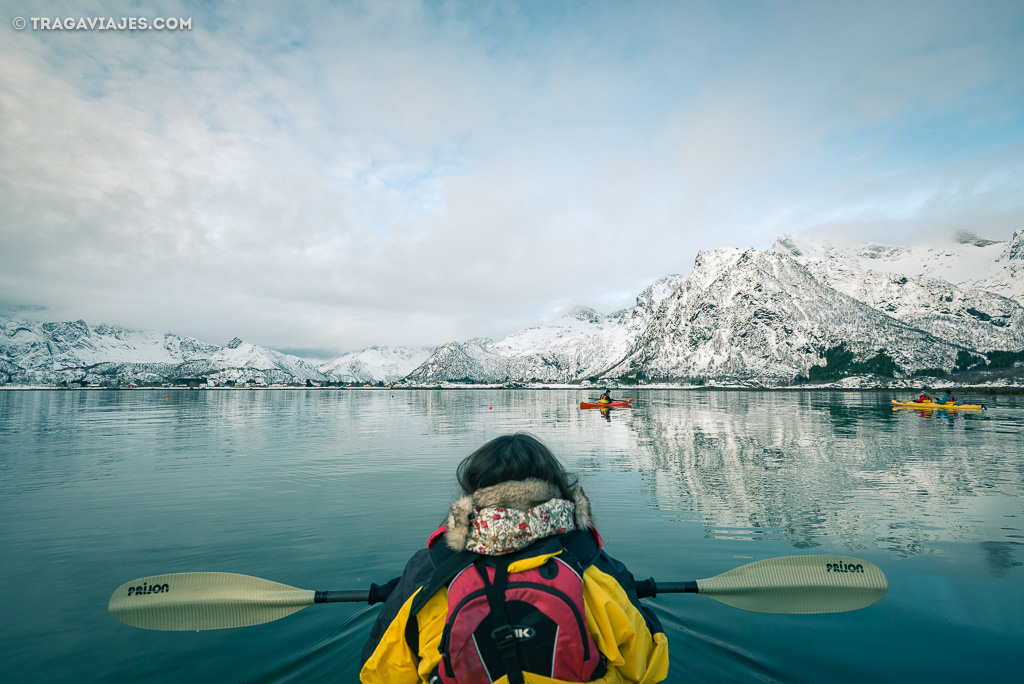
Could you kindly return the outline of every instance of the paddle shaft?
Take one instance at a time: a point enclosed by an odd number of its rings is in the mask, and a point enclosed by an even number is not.
[[[365,602],[371,605],[386,601],[391,588],[387,585],[372,584],[370,590],[356,590],[316,591],[313,603],[358,602]],[[699,593],[698,581],[657,582],[653,577],[635,583],[638,598],[656,598],[659,594],[682,593]]]
[[[350,590],[316,591],[314,595],[313,603],[355,602],[373,604],[385,602],[400,578],[395,578],[383,585],[372,583],[369,590]]]
[[[636,582],[636,587],[638,598],[653,598],[660,594],[675,593],[699,593],[698,585],[697,581],[657,582],[652,577],[645,580]]]
[[[352,590],[316,591],[314,597],[314,603],[356,602],[360,603],[365,602],[371,605],[386,601],[391,592],[392,587],[390,583],[383,585],[372,584],[370,590]],[[639,598],[656,598],[659,594],[678,593],[699,593],[697,581],[657,582],[652,578],[636,582],[636,590]]]
[[[363,602],[370,603],[370,590],[337,590],[335,591],[316,591],[314,598],[314,603],[356,602]]]

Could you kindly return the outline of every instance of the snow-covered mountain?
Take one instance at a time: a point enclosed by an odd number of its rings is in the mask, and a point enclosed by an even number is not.
[[[43,323],[12,319],[0,320],[0,380],[18,384],[52,384],[77,381],[122,383],[165,381],[178,378],[208,378],[216,382],[237,381],[271,383],[310,379],[319,382],[327,378],[315,368],[301,359],[235,339],[225,347],[204,343],[193,338],[164,333],[132,330],[106,325],[89,326],[85,321]]]
[[[782,235],[773,246],[773,250],[795,257],[802,263],[817,262],[825,263],[859,273],[873,272],[939,280],[968,289],[978,289],[1012,299],[1024,306],[1024,230],[1017,230],[1010,241],[1001,242],[984,239],[962,229],[956,233],[953,240],[942,246],[890,246],[864,242],[843,242],[819,237]]]
[[[980,289],[954,285],[938,279],[869,271],[859,272],[825,262],[810,261],[802,263],[819,282],[906,324],[962,346],[984,352],[1024,348],[1024,310],[1017,301]]]
[[[402,379],[419,366],[434,352],[435,348],[383,347],[374,346],[366,349],[350,352],[317,367],[319,371],[332,380],[348,383],[374,383],[381,382],[392,383]]]
[[[225,347],[219,349],[205,361],[208,370],[200,371],[218,381],[228,380],[241,381],[261,380],[265,382],[288,382],[300,379],[304,380],[323,381],[327,379],[315,366],[299,358],[243,341],[236,337]]]
[[[899,321],[822,283],[805,267],[791,257],[776,252],[725,248],[698,255],[695,267],[686,284],[663,302],[653,320],[624,360],[609,370],[611,376],[642,374],[651,378],[706,380],[719,379],[785,382],[821,363],[826,350],[843,344],[861,360],[883,352],[905,370],[953,367],[959,347]]]
[[[214,345],[208,345],[192,338],[152,332],[131,330],[104,325],[91,327],[83,321],[42,323],[10,319],[0,321],[0,370],[8,376],[10,382],[26,384],[68,382],[94,376],[117,374],[117,367],[151,366],[162,370],[207,358],[219,348]]]
[[[406,377],[406,381],[415,384],[427,384],[451,381],[500,382],[505,376],[505,371],[500,359],[487,350],[492,341],[486,338],[475,338],[464,343],[450,342],[440,347]]]
[[[663,276],[639,295],[635,306],[607,315],[586,307],[578,307],[552,322],[513,333],[497,341],[479,338],[462,343],[451,342],[440,348],[418,368],[408,375],[407,380],[416,383],[431,383],[469,379],[489,382],[538,380],[542,382],[565,382],[598,376],[623,357],[647,327],[659,304],[686,280],[680,275]]]

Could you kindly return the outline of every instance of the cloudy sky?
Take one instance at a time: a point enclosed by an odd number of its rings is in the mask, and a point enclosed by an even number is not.
[[[948,237],[960,227],[1002,241],[1024,225],[1024,3],[999,1],[760,2],[411,1],[278,3],[74,2],[0,2],[0,306],[45,307],[45,317],[168,331],[223,345],[234,337],[316,359],[375,344],[431,345],[478,336],[500,337],[586,304],[606,313],[632,304],[640,290],[665,273],[690,273],[697,252],[724,246],[768,248],[781,233],[828,233],[900,245]],[[42,19],[122,19],[191,19],[191,30],[44,30]]]

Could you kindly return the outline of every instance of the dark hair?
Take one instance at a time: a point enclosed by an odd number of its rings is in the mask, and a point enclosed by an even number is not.
[[[457,468],[457,479],[464,493],[468,495],[479,489],[508,481],[536,478],[558,485],[562,498],[571,499],[570,490],[578,481],[565,470],[549,449],[536,438],[527,433],[520,432],[514,434],[501,436],[486,443],[464,459]]]

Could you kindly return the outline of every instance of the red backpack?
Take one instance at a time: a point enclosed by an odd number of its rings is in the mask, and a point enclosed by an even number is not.
[[[583,568],[576,555],[566,550],[536,568],[509,574],[508,567],[512,562],[549,553],[563,547],[557,538],[549,538],[520,552],[503,556],[482,556],[475,554],[457,554],[440,566],[432,579],[448,577],[448,614],[439,648],[443,659],[433,680],[445,684],[477,684],[493,682],[507,674],[510,684],[522,684],[524,671],[571,682],[587,682],[600,678],[605,672],[604,660],[587,629],[583,596]],[[578,546],[588,543],[596,552],[596,546],[588,531],[568,535]],[[429,581],[421,592],[424,602],[434,593],[429,587],[444,581]],[[413,603],[413,615],[421,607]],[[452,579],[453,566],[459,568]]]

